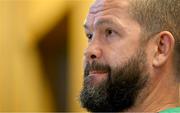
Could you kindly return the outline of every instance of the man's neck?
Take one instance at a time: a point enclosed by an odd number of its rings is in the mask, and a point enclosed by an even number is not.
[[[154,86],[147,89],[146,87],[144,90],[140,95],[137,100],[139,100],[133,107],[128,110],[128,112],[158,112],[166,109],[171,108],[177,107],[179,102],[178,103],[179,97],[179,90],[178,83],[177,83],[174,81],[173,80],[169,82],[169,79],[171,79],[167,77],[163,77],[161,78],[157,78],[160,79],[155,81],[157,82],[152,84],[149,86]],[[147,91],[149,90],[149,93],[145,94],[143,94]]]

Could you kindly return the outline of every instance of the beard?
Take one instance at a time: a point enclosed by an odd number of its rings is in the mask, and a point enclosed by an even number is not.
[[[84,79],[83,88],[80,95],[80,99],[82,107],[87,109],[88,111],[93,112],[121,112],[127,110],[132,107],[135,103],[138,96],[142,89],[146,87],[148,79],[148,75],[146,64],[146,55],[143,49],[139,50],[136,55],[132,57],[122,66],[111,67],[110,65],[101,63],[94,61],[93,60],[92,64],[87,63],[85,67],[84,74]],[[93,79],[89,74],[90,70],[95,70],[107,72],[109,74],[108,75],[107,79],[103,80],[97,85],[93,85],[92,83]]]

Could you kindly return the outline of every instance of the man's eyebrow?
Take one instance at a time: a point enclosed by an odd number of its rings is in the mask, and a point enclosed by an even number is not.
[[[86,24],[85,24],[82,26],[86,29],[89,29],[89,26]]]
[[[122,30],[122,25],[119,23],[112,21],[114,20],[101,19],[102,20],[98,20],[97,23],[96,21],[94,25],[95,27],[107,24],[107,25],[111,25],[120,27]],[[89,29],[91,27],[86,24],[85,24],[83,25],[85,29]]]
[[[110,20],[107,20],[103,19],[101,20],[97,20],[99,21],[95,22],[95,26],[100,26],[106,24],[112,25],[116,25],[114,21]]]

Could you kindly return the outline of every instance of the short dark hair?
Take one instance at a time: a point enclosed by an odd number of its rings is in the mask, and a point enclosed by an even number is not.
[[[171,32],[175,39],[174,55],[175,71],[178,72],[176,75],[180,72],[180,32],[180,0],[131,0],[130,5],[130,13],[133,18],[134,19],[140,24],[142,28],[144,33],[148,35],[147,37],[152,36],[150,35],[156,34],[162,31],[167,31]],[[147,40],[149,40],[148,38]],[[179,76],[178,78],[180,78]]]

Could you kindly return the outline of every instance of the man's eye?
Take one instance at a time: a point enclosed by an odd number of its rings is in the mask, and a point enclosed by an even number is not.
[[[109,36],[111,36],[114,32],[114,31],[110,29],[106,29],[105,33],[106,37]]]
[[[91,40],[93,35],[91,34],[86,34],[86,37],[90,40]]]

